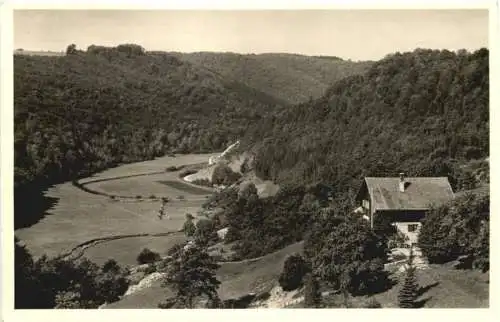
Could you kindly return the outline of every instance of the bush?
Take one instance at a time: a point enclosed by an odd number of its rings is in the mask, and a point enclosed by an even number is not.
[[[251,166],[250,162],[251,163],[249,158],[245,158],[240,167],[240,171],[243,175],[244,174],[252,170]]]
[[[55,309],[78,309],[83,308],[80,306],[80,302],[81,296],[79,292],[69,291],[61,291],[59,292],[58,292],[55,298],[55,302],[56,304]]]
[[[389,250],[390,249],[397,248],[400,248],[404,246],[409,239],[408,236],[405,235],[399,231],[388,237],[388,241],[387,241]]]
[[[304,259],[299,255],[290,255],[285,261],[282,273],[280,275],[278,280],[280,285],[284,291],[291,291],[296,289],[302,286],[303,277],[310,271],[309,267]]]
[[[113,259],[109,259],[103,264],[102,271],[105,273],[111,272],[116,273],[120,272],[121,269],[118,263]]]
[[[456,183],[456,191],[469,190],[471,190],[477,188],[478,183],[475,177],[471,171],[464,171],[457,174]]]
[[[147,248],[144,248],[139,254],[137,257],[137,262],[140,264],[145,264],[152,263],[161,259],[161,257],[159,254],[159,253],[154,252]]]
[[[484,237],[489,234],[489,226],[490,204],[489,195],[479,196],[471,194],[467,194],[453,200],[447,204],[431,209],[422,222],[418,243],[424,256],[426,256],[430,263],[444,263],[455,259],[459,256],[463,255],[480,258],[482,262],[489,261],[489,253],[480,250],[489,249],[489,239]]]
[[[489,254],[490,250],[489,243],[490,236],[489,229],[489,221],[485,221],[481,227],[479,234],[471,246],[472,262],[473,268],[483,270],[481,271],[485,272],[489,270]]]
[[[178,243],[174,245],[167,251],[167,254],[168,256],[177,257],[183,249],[186,244],[187,243]]]
[[[209,219],[200,219],[196,224],[196,229],[194,235],[197,240],[203,244],[208,245],[214,244],[218,239],[217,230],[216,232],[215,226],[213,221]]]
[[[224,164],[220,164],[215,167],[215,168],[212,175],[212,183],[216,185],[223,185],[228,186],[236,182],[241,178],[241,174],[238,173],[233,171],[232,170],[228,165]]]
[[[216,273],[219,266],[209,254],[204,247],[200,247],[196,244],[181,253],[178,260],[172,262],[167,268],[166,277],[161,286],[169,287],[176,295],[176,302],[187,308],[195,308],[196,303],[200,296],[219,302],[217,291],[221,282],[217,280]]]
[[[459,256],[459,245],[455,237],[450,235],[451,229],[451,225],[443,224],[443,220],[448,214],[450,210],[448,205],[445,205],[438,208],[431,209],[423,220],[418,240],[418,244],[421,249],[424,256],[428,259],[430,263],[436,263],[441,264],[453,260]]]
[[[156,267],[153,263],[149,263],[145,270],[144,271],[145,274],[148,275],[153,273],[157,271],[157,269]]]
[[[115,261],[111,260],[107,262],[101,267],[91,262],[85,258],[75,261],[56,259],[48,259],[45,255],[33,262],[32,256],[22,247],[18,245],[16,240],[15,253],[15,309],[44,308],[96,308],[105,302],[110,303],[118,300],[120,296],[124,294],[128,287],[127,270],[122,269]]]
[[[226,243],[237,241],[233,249],[243,258],[257,257],[274,251],[295,242],[302,240],[312,218],[311,213],[302,207],[306,188],[298,186],[286,187],[281,187],[279,192],[275,196],[267,198],[260,198],[254,183],[243,186],[234,196],[228,195],[229,204],[219,205],[222,209],[221,216],[229,229],[225,239]]]
[[[193,222],[192,215],[191,217],[187,216],[186,216],[187,218],[184,224],[183,223],[182,231],[185,233],[186,237],[193,237],[196,231],[196,227],[194,223]],[[188,215],[190,215],[189,213]]]
[[[384,264],[387,259],[387,249],[384,239],[374,233],[367,222],[363,219],[352,216],[338,216],[334,217],[328,217],[320,222],[321,224],[314,228],[319,231],[308,236],[309,253],[312,257],[313,269],[324,281],[329,283],[333,289],[341,289],[353,295],[369,295],[387,290],[392,284],[387,271],[384,270]],[[312,248],[312,243],[318,244]]]

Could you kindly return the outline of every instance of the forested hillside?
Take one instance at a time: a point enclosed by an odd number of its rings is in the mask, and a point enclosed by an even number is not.
[[[218,73],[225,78],[244,83],[249,86],[287,102],[295,104],[307,101],[311,98],[318,98],[324,95],[326,89],[336,81],[347,76],[364,73],[373,62],[359,62],[345,61],[338,57],[320,56],[308,56],[292,54],[249,54],[198,52],[196,53],[171,53],[180,59],[209,69]]]
[[[199,152],[220,150],[244,134],[249,127],[260,122],[279,105],[276,99],[244,85],[222,79],[213,73],[193,66],[165,53],[149,53],[137,45],[121,45],[115,48],[91,46],[84,53],[69,45],[67,56],[55,57],[14,55],[15,166],[16,227],[30,224],[33,211],[23,208],[26,198],[33,193],[38,193],[49,184],[87,174],[124,162],[131,162],[152,158],[170,152]]]
[[[463,173],[460,166],[470,161],[487,157],[489,153],[489,84],[488,49],[483,49],[470,53],[418,49],[413,52],[393,54],[374,64],[365,74],[348,77],[335,83],[322,98],[286,109],[262,123],[258,130],[248,134],[241,146],[254,146],[256,171],[260,177],[284,183],[304,184],[321,181],[332,185],[338,196],[348,194],[352,197],[362,176],[396,176],[400,171],[412,176],[449,176],[455,189],[470,189],[475,183],[471,181],[470,173]]]
[[[165,53],[147,53],[136,45],[124,45],[113,48],[92,46],[85,52],[72,50],[64,57],[15,56],[15,172],[16,192],[34,185],[35,187],[89,173],[121,163],[147,159],[169,152],[202,152],[218,150],[244,134],[245,147],[253,146],[257,156],[256,171],[262,177],[289,183],[310,183],[320,181],[333,185],[338,192],[348,192],[356,187],[356,179],[364,175],[394,175],[401,170],[411,175],[449,175],[455,185],[460,184],[459,162],[487,157],[489,144],[488,65],[488,50],[482,49],[473,53],[423,50],[389,56],[373,64],[365,74],[351,76],[338,81],[319,99],[289,107],[274,98],[246,85],[229,80],[206,69],[196,67]],[[213,54],[214,61],[232,54]],[[254,55],[272,61],[275,55]],[[338,63],[334,58],[311,58]],[[264,75],[254,70],[255,75]]]

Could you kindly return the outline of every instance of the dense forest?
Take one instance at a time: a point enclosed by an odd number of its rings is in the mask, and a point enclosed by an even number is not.
[[[359,185],[359,179],[364,176],[394,176],[403,171],[409,176],[448,176],[455,190],[474,188],[477,179],[463,169],[463,165],[472,162],[479,162],[489,155],[489,53],[486,48],[470,53],[463,50],[458,52],[418,49],[413,52],[392,54],[374,64],[365,74],[347,77],[335,83],[322,98],[279,111],[242,140],[242,149],[252,148],[255,155],[255,168],[260,177],[283,183],[298,184],[324,182],[332,186],[337,196],[352,196]]]
[[[363,73],[372,65],[372,61],[355,62],[344,60],[338,57],[331,56],[306,56],[294,54],[275,53],[265,54],[250,54],[197,52],[195,53],[170,53],[180,59],[209,69],[228,79],[243,83],[262,92],[292,104],[300,103],[323,96],[326,90],[335,82],[345,77]]]
[[[90,46],[87,51],[81,51],[72,46],[68,47],[67,55],[58,57],[14,55],[15,169],[15,227],[30,225],[37,220],[36,210],[26,207],[38,203],[34,201],[28,205],[22,201],[40,199],[40,192],[50,184],[88,174],[126,162],[140,161],[169,153],[210,152],[220,150],[244,134],[251,125],[258,123],[283,103],[267,95],[244,85],[222,79],[213,73],[193,66],[165,53],[147,53],[142,47],[134,45],[121,45],[115,48]]]

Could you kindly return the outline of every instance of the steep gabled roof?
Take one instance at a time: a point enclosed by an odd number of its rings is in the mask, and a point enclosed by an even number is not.
[[[373,202],[372,206],[374,210],[397,210],[401,209],[408,210],[423,210],[428,209],[431,204],[442,204],[454,198],[454,194],[450,184],[446,177],[413,177],[405,178],[406,188],[404,192],[400,192],[399,187],[400,178],[396,177],[392,178],[380,177],[365,177],[365,183],[369,193],[372,197]]]

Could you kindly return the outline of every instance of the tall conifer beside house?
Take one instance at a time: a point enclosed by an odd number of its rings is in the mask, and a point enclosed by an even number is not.
[[[413,248],[411,248],[409,257],[408,262],[408,267],[407,267],[405,280],[402,288],[399,293],[398,298],[398,303],[400,308],[416,308],[416,301],[418,297],[417,291],[418,289],[418,285],[416,279],[415,273],[416,269],[413,263],[414,257]]]

